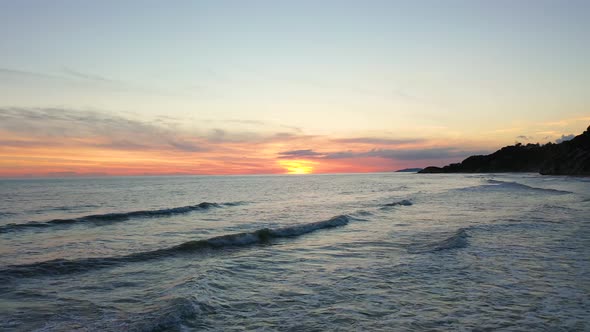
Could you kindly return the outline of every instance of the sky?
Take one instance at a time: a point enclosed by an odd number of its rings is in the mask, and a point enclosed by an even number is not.
[[[419,1],[62,1],[0,0],[0,177],[197,174],[274,174],[380,172],[410,167],[441,166],[475,154],[486,154],[508,144],[553,142],[583,132],[590,123],[590,1]]]

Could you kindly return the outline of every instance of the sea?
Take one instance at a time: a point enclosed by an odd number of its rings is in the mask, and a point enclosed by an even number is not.
[[[125,177],[0,180],[0,331],[490,331],[590,331],[590,178],[542,176],[530,173],[456,174],[375,173],[369,174],[230,176]]]

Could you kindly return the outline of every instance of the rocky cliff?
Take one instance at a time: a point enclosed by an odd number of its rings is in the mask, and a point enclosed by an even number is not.
[[[507,146],[489,155],[472,156],[459,163],[441,167],[430,166],[418,173],[474,173],[497,172],[537,172],[547,175],[590,175],[590,126],[586,131],[572,139],[558,144],[548,143],[544,145],[534,144]]]

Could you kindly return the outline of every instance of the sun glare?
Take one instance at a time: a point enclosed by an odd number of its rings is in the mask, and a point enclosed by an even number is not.
[[[278,160],[279,165],[285,169],[287,174],[309,174],[313,172],[313,167],[312,165],[316,163],[314,162],[303,160]]]

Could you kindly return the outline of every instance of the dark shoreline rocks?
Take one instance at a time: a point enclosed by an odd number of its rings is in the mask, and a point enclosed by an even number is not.
[[[417,173],[466,173],[509,172],[537,172],[544,175],[575,175],[590,176],[590,126],[586,131],[570,140],[558,144],[548,143],[544,145],[534,144],[518,144],[504,147],[489,155],[481,155],[468,157],[460,163],[456,163],[441,167],[430,166]]]
[[[422,168],[406,168],[398,170],[394,171],[396,172],[411,172],[415,173],[419,172],[423,170]]]

